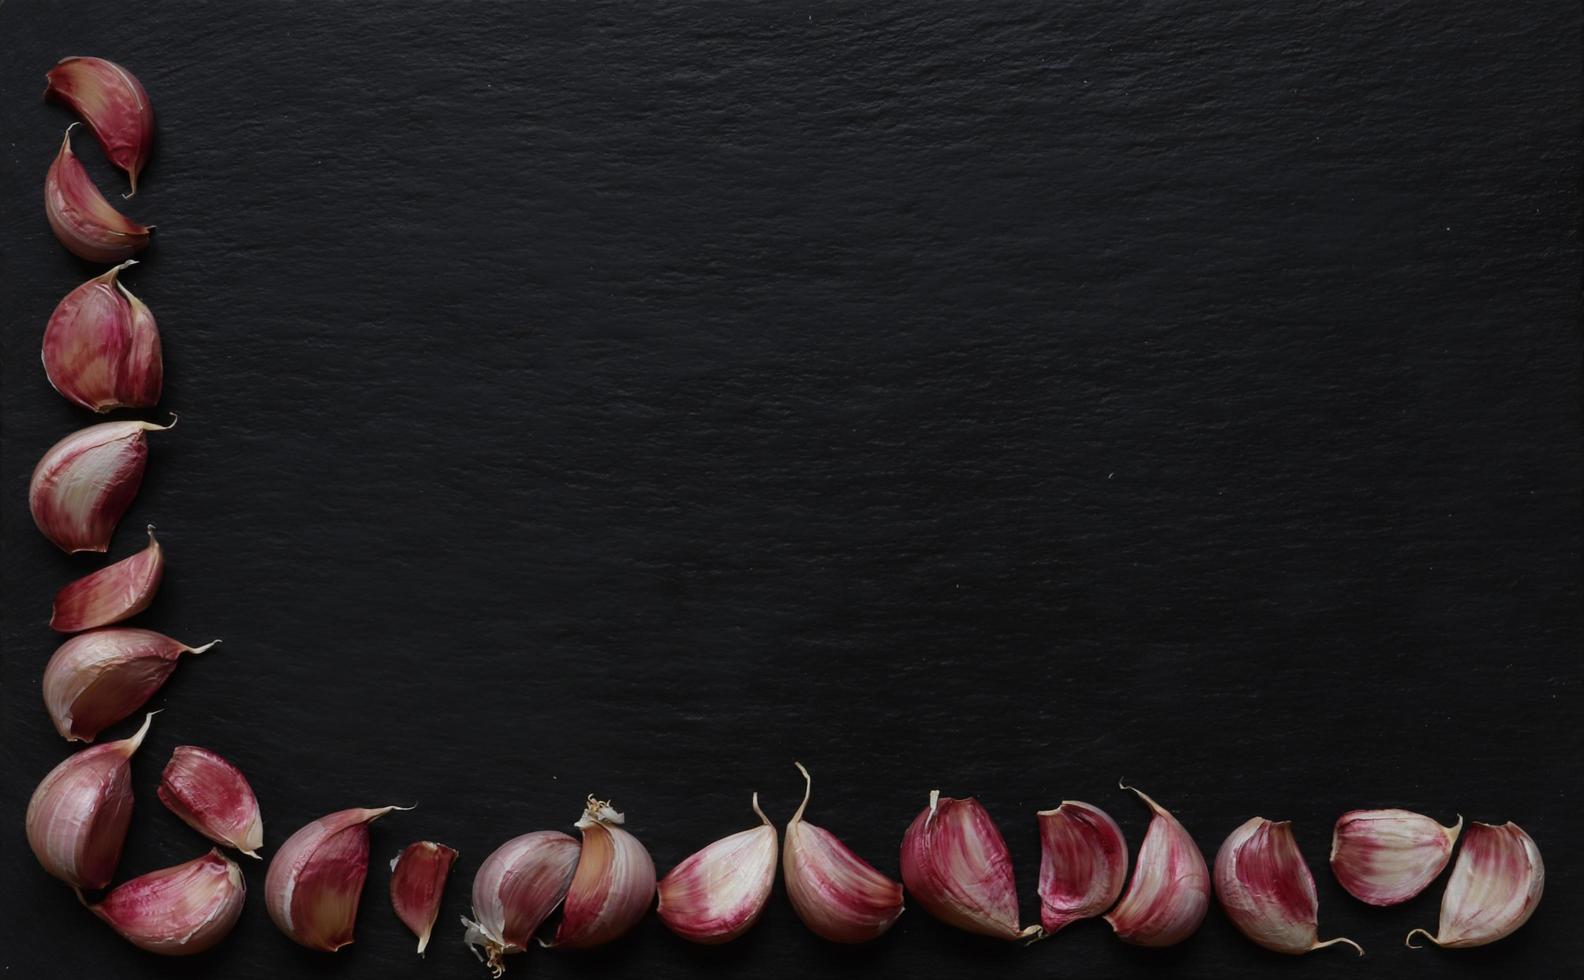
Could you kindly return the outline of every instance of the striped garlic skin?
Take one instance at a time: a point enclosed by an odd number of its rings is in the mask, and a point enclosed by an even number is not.
[[[412,843],[391,861],[390,890],[393,908],[399,918],[417,937],[417,953],[424,954],[437,918],[445,883],[458,854],[455,849],[430,841]]]
[[[251,786],[238,768],[216,753],[200,747],[184,745],[175,749],[163,772],[157,794],[162,803],[190,827],[216,843],[235,848],[250,857],[260,859],[258,851],[263,842],[263,827],[260,809]]]
[[[31,797],[25,819],[26,835],[32,850],[45,871],[79,889],[100,889],[109,884],[119,861],[134,805],[128,764],[148,733],[153,715],[149,714],[133,737],[84,749],[66,758],[41,781]]]
[[[1341,815],[1334,828],[1330,862],[1335,877],[1350,895],[1373,906],[1392,906],[1406,901],[1420,894],[1447,865],[1463,822],[1461,816],[1453,826],[1444,827],[1428,816],[1401,809],[1355,810]]]
[[[577,867],[565,897],[563,916],[552,942],[545,944],[552,947],[591,948],[619,938],[634,926],[647,911],[656,894],[656,874],[652,859],[640,841],[620,826],[626,819],[607,802],[590,797],[583,816],[575,823],[582,833],[582,845]]]
[[[1041,903],[1041,926],[1046,934],[1053,934],[1073,922],[1098,916],[1114,905],[1125,883],[1128,857],[1126,842],[1117,823],[1100,808],[1079,801],[1064,801],[1056,809],[1038,812],[1037,819],[1041,842],[1041,861],[1038,890]]]
[[[658,883],[658,914],[665,925],[682,938],[701,944],[720,944],[741,936],[760,918],[773,886],[777,862],[778,834],[760,808],[756,792],[752,797],[752,810],[761,818],[761,825],[718,840],[683,860]]]
[[[1200,927],[1209,907],[1211,880],[1202,852],[1174,816],[1141,791],[1124,786],[1134,792],[1154,814],[1135,862],[1132,878],[1121,900],[1104,918],[1122,941],[1146,947],[1167,947],[1186,940]]]
[[[929,803],[904,834],[901,851],[901,872],[905,889],[935,918],[967,931],[1006,940],[1038,938],[1041,934],[1040,926],[1020,926],[1018,900],[1010,854],[988,811],[975,799],[942,798],[937,790],[930,792]]]
[[[408,808],[389,806],[377,808],[351,808],[323,816],[298,830],[280,846],[272,859],[266,877],[266,906],[272,919],[283,934],[309,949],[333,952],[353,942],[355,920],[368,867],[370,823],[392,811]]]
[[[1405,942],[1412,948],[1414,935],[1421,935],[1444,948],[1466,948],[1480,946],[1505,938],[1527,922],[1538,906],[1544,890],[1545,868],[1536,842],[1512,821],[1499,826],[1474,821],[1469,827],[1443,895],[1437,933],[1434,937],[1421,928],[1410,931]]]
[[[57,155],[46,174],[44,189],[44,201],[47,220],[60,243],[79,258],[96,263],[119,263],[134,256],[149,245],[151,228],[132,221],[112,206],[97,189],[71,148],[71,129],[78,124],[74,123],[67,130]]]
[[[73,289],[60,301],[47,323],[43,338],[41,357],[49,382],[62,396],[88,410],[101,413],[118,408],[151,407],[158,403],[162,391],[163,373],[160,335],[153,313],[119,280],[119,274],[137,261],[130,259]]]
[[[495,976],[503,974],[503,956],[525,951],[545,918],[564,900],[579,862],[581,846],[577,840],[559,831],[537,831],[515,837],[500,846],[485,859],[473,881],[471,895],[473,919],[461,918],[466,930],[465,941],[486,962]]]
[[[144,88],[132,73],[117,63],[97,57],[66,57],[47,73],[46,98],[53,97],[69,106],[89,125],[110,161],[128,174],[131,186],[128,198],[136,193],[138,177],[146,164],[152,148],[154,125],[152,106]]]
[[[212,848],[206,855],[188,862],[142,875],[118,886],[89,909],[135,946],[156,954],[172,956],[192,955],[209,950],[227,936],[240,918],[247,889],[239,867]]]
[[[153,600],[163,579],[165,560],[163,549],[155,537],[153,525],[147,525],[148,543],[141,551],[69,583],[57,592],[52,605],[51,628],[61,633],[74,633],[119,622],[142,612]]]
[[[1350,939],[1338,938],[1320,942],[1317,933],[1318,900],[1313,878],[1301,854],[1289,822],[1274,822],[1256,816],[1232,831],[1219,850],[1214,863],[1215,890],[1224,911],[1239,931],[1256,944],[1276,952],[1295,955],[1338,944],[1350,945],[1362,956],[1364,951]]]
[[[46,665],[41,685],[45,706],[58,732],[67,740],[91,742],[105,728],[132,714],[163,686],[182,654],[201,654],[220,641],[195,648],[153,631],[124,627],[109,627],[82,633],[62,643]]]
[[[830,831],[803,819],[811,797],[812,778],[802,763],[794,763],[805,778],[805,796],[786,827],[782,856],[783,878],[789,900],[801,921],[815,934],[831,942],[853,944],[871,941],[888,931],[904,911],[904,888],[855,854]]]
[[[135,498],[143,477],[147,456],[146,433],[171,427],[132,420],[100,423],[70,434],[48,450],[33,471],[29,489],[29,509],[37,527],[49,540],[67,552],[107,552],[114,529]]]

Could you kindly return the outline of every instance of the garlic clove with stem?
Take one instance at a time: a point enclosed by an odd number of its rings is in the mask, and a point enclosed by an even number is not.
[[[871,941],[888,931],[904,910],[902,886],[887,877],[846,847],[834,834],[803,819],[811,797],[812,777],[802,763],[794,763],[805,779],[805,796],[786,827],[782,858],[783,876],[788,897],[800,920],[818,936],[832,942],[850,944]]]
[[[328,814],[302,827],[283,843],[272,858],[266,877],[266,905],[273,922],[287,937],[310,949],[333,952],[353,942],[355,919],[367,871],[369,852],[369,824],[385,814],[412,807],[387,806],[376,808],[352,808]]]
[[[1365,951],[1353,940],[1341,937],[1324,941],[1318,939],[1317,917],[1318,901],[1313,878],[1301,854],[1288,821],[1275,822],[1256,816],[1235,829],[1220,847],[1214,862],[1215,890],[1224,911],[1239,931],[1253,942],[1275,952],[1296,955],[1339,944],[1351,946],[1361,957]]]
[[[105,728],[135,712],[165,683],[182,654],[201,654],[221,641],[215,640],[197,648],[152,631],[127,627],[109,627],[78,634],[61,645],[46,665],[41,686],[45,704],[57,731],[68,740],[91,742]]]
[[[665,925],[682,938],[702,944],[720,944],[741,936],[759,919],[773,887],[777,860],[778,833],[760,808],[755,792],[750,802],[762,825],[724,837],[683,860],[658,883],[658,914]]]
[[[420,841],[409,845],[390,863],[391,876],[390,885],[392,904],[398,918],[418,937],[417,951],[420,956],[424,954],[437,918],[445,883],[458,854],[455,849],[430,841]]]
[[[164,575],[165,559],[162,547],[155,538],[153,525],[147,525],[148,543],[141,551],[72,582],[60,589],[54,598],[50,626],[58,632],[73,633],[122,621],[146,609],[155,596]]]
[[[121,272],[138,261],[131,258],[72,290],[58,303],[45,328],[41,354],[49,383],[68,400],[100,414],[115,408],[146,408],[156,405],[161,395],[163,375],[160,333],[151,311],[118,279]]]
[[[1536,842],[1512,821],[1500,826],[1475,822],[1469,826],[1442,899],[1437,933],[1433,936],[1424,929],[1413,929],[1404,942],[1412,949],[1414,936],[1419,934],[1442,948],[1467,948],[1489,944],[1510,935],[1529,919],[1537,907],[1544,890],[1545,868]]]
[[[559,831],[537,831],[512,838],[489,855],[475,875],[471,895],[473,919],[461,918],[466,930],[465,941],[499,978],[504,971],[503,956],[524,952],[543,921],[564,900],[579,862],[581,847],[577,840]]]
[[[1330,861],[1335,876],[1347,892],[1370,905],[1385,906],[1400,904],[1418,895],[1446,867],[1463,822],[1460,815],[1456,824],[1445,828],[1429,817],[1401,809],[1351,811],[1342,815],[1335,824]]]
[[[146,432],[167,430],[176,424],[174,415],[169,426],[133,420],[99,423],[66,436],[47,451],[34,470],[29,485],[29,508],[37,527],[50,540],[66,552],[106,552],[116,525],[134,499],[141,483],[147,459]]]
[[[46,174],[44,189],[44,202],[47,219],[58,240],[71,252],[86,261],[100,263],[118,263],[130,258],[148,246],[152,228],[132,221],[118,211],[103,197],[71,149],[71,129],[78,124],[74,123],[67,130],[57,155]]]
[[[153,716],[151,712],[133,737],[80,750],[62,761],[39,783],[30,800],[26,814],[26,836],[37,859],[47,872],[78,889],[100,889],[109,884],[121,855],[133,808],[128,762],[146,737]]]
[[[148,159],[152,147],[154,122],[151,104],[142,85],[127,69],[109,60],[93,57],[67,57],[47,73],[46,98],[53,97],[67,104],[89,125],[110,161],[129,175],[131,190],[124,196],[131,197],[136,193],[138,178]]]
[[[548,947],[592,948],[621,937],[642,918],[656,895],[656,876],[651,856],[639,840],[621,826],[626,818],[607,802],[589,796],[583,816],[576,822],[583,838],[577,867],[564,900],[562,919]]]
[[[152,953],[175,956],[199,954],[213,947],[228,935],[240,917],[247,889],[240,868],[214,848],[200,858],[134,878],[116,887],[99,902],[87,907],[135,946]]]
[[[160,800],[187,825],[214,842],[232,847],[257,860],[263,841],[263,826],[257,799],[248,781],[234,765],[214,752],[196,746],[184,745],[176,748],[163,772],[157,794]]]
[[[1132,790],[1154,814],[1135,862],[1131,880],[1119,903],[1104,917],[1122,941],[1146,947],[1171,946],[1188,938],[1199,928],[1209,907],[1211,880],[1202,852],[1175,817],[1142,792],[1120,783],[1121,788]]]
[[[1041,928],[1049,935],[1076,921],[1101,915],[1115,903],[1125,884],[1128,854],[1125,839],[1116,822],[1099,807],[1076,801],[1063,801],[1057,808],[1037,813],[1042,850],[1038,891],[1041,901]]]
[[[1008,940],[1042,938],[1043,932],[1038,925],[1020,926],[1017,891],[1009,851],[989,814],[976,799],[941,798],[939,790],[931,790],[927,808],[919,814],[904,835],[901,852],[901,870],[904,885],[926,910],[941,921],[977,934]]]

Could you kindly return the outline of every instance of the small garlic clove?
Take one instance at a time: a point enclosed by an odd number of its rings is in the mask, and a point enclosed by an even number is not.
[[[391,875],[390,889],[393,907],[398,917],[418,937],[417,952],[423,956],[439,911],[445,883],[458,854],[455,849],[430,841],[420,841],[409,845],[390,863]]]
[[[1006,940],[1039,938],[1043,932],[1037,924],[1022,928],[1019,922],[1018,899],[1011,861],[1005,842],[985,808],[974,798],[941,798],[938,790],[931,790],[928,804],[905,833],[901,850],[901,869],[904,886],[935,918],[970,932]]]
[[[68,127],[59,152],[45,175],[44,200],[47,219],[58,240],[72,253],[87,261],[101,263],[118,263],[130,258],[149,245],[151,227],[142,225],[125,217],[104,198],[72,151],[70,143],[72,127]]]
[[[388,806],[377,808],[352,808],[326,815],[302,827],[282,844],[272,859],[266,877],[266,905],[272,920],[285,936],[310,949],[333,952],[353,942],[355,920],[369,861],[369,824],[387,813],[411,807]]]
[[[1295,955],[1338,944],[1351,945],[1361,957],[1365,953],[1352,939],[1339,938],[1319,942],[1317,924],[1318,901],[1313,879],[1299,849],[1288,821],[1274,822],[1256,816],[1235,829],[1221,846],[1214,863],[1215,890],[1223,909],[1236,927],[1252,942],[1276,952]]]
[[[658,883],[658,916],[673,932],[687,940],[703,944],[719,944],[738,938],[760,918],[773,886],[777,860],[777,832],[760,808],[756,792],[752,797],[752,808],[762,821],[761,825],[718,840],[682,861]]]
[[[1334,831],[1330,862],[1335,875],[1347,893],[1373,906],[1392,906],[1406,901],[1421,893],[1446,865],[1463,824],[1460,816],[1456,824],[1445,828],[1428,816],[1400,809],[1350,811],[1338,819]]]
[[[1544,865],[1535,841],[1512,821],[1500,826],[1476,822],[1469,826],[1443,896],[1436,936],[1421,928],[1410,931],[1405,944],[1414,949],[1413,938],[1417,934],[1444,948],[1467,948],[1489,944],[1512,934],[1530,918],[1542,897],[1545,879]]]
[[[465,941],[488,965],[497,978],[504,972],[503,956],[525,951],[539,926],[564,899],[578,865],[581,847],[577,840],[559,831],[536,831],[511,839],[488,856],[476,874],[471,892],[473,919],[462,918],[466,931]]]
[[[178,956],[198,954],[215,946],[230,933],[240,917],[246,894],[245,882],[238,866],[212,848],[205,856],[131,879],[109,892],[102,901],[88,908],[136,947],[156,954]]]
[[[131,258],[70,291],[58,304],[44,331],[41,356],[50,384],[67,399],[87,409],[100,413],[119,408],[145,408],[157,405],[162,389],[163,374],[160,335],[153,314],[118,278],[121,272],[137,260]]]
[[[1176,818],[1141,791],[1132,789],[1154,814],[1136,859],[1131,880],[1120,902],[1104,917],[1119,938],[1131,944],[1149,947],[1171,946],[1186,939],[1198,929],[1208,911],[1211,884],[1209,872],[1200,849]]]
[[[199,647],[191,647],[154,631],[125,627],[109,627],[78,634],[61,645],[46,666],[41,685],[45,705],[58,732],[68,740],[91,742],[100,731],[135,712],[165,683],[182,654],[201,654],[221,641],[216,640]]]
[[[46,452],[32,473],[29,490],[29,508],[37,527],[50,540],[66,552],[107,552],[114,529],[135,498],[143,476],[147,457],[147,431],[167,431],[170,427],[134,420],[101,423],[82,429],[62,439]]]
[[[153,716],[151,712],[133,737],[84,749],[68,757],[45,776],[32,795],[26,814],[26,835],[34,853],[45,871],[79,889],[100,889],[109,884],[118,863],[129,826],[133,805],[128,763],[145,738]]]
[[[138,178],[148,159],[152,147],[154,122],[151,104],[140,82],[124,67],[105,59],[90,57],[67,57],[47,73],[46,97],[52,96],[69,105],[90,127],[110,161],[128,174],[131,186],[128,198],[136,193]]]
[[[250,784],[237,768],[218,754],[196,746],[184,745],[176,748],[163,772],[157,794],[160,800],[187,825],[214,842],[235,848],[250,857],[260,859],[258,851],[263,842],[263,828],[259,805]]]
[[[591,948],[621,937],[641,919],[654,899],[656,888],[655,869],[650,855],[638,839],[621,827],[625,815],[614,810],[609,802],[589,797],[582,817],[576,823],[583,837],[577,868],[565,897],[563,916],[549,947]]]
[[[1123,834],[1113,819],[1101,809],[1083,802],[1063,801],[1058,808],[1037,813],[1042,850],[1038,891],[1041,901],[1041,928],[1049,935],[1076,921],[1101,915],[1117,901],[1126,880],[1128,852]]]
[[[805,796],[786,828],[782,859],[783,876],[789,900],[801,921],[815,934],[831,942],[851,944],[873,940],[889,930],[904,910],[903,888],[852,852],[832,832],[803,820],[811,795],[811,776],[801,763],[794,763],[805,779]]]
[[[154,534],[154,525],[148,525],[148,543],[140,552],[74,581],[61,589],[54,598],[50,626],[58,632],[73,633],[122,621],[144,610],[152,601],[163,578],[165,563],[164,553]]]

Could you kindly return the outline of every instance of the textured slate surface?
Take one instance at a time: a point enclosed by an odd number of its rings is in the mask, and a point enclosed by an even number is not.
[[[1349,934],[1369,949],[1287,961],[1246,944],[1216,911],[1193,941],[1167,952],[1127,948],[1093,922],[1028,950],[962,937],[912,908],[886,940],[857,950],[823,945],[803,930],[778,894],[759,929],[729,948],[690,948],[651,920],[607,950],[525,956],[516,976],[1562,976],[1580,957],[1579,683],[1581,491],[1578,5],[1168,4],[732,6],[48,3],[13,0],[0,9],[0,298],[4,338],[4,953],[8,976],[481,977],[457,939],[471,874],[493,845],[526,829],[569,826],[586,792],[613,795],[663,870],[706,841],[749,825],[750,789],[783,821],[800,793],[794,758],[817,774],[814,816],[893,874],[898,838],[931,789],[980,796],[1007,830],[1030,917],[1038,855],[1031,813],[1072,797],[1110,808],[1137,847],[1147,814],[1114,786],[1125,775],[1175,810],[1209,853],[1248,815],[1291,818],[1318,878],[1323,936]],[[37,200],[68,113],[37,102],[45,68],[73,52],[112,56],[141,75],[158,110],[159,148],[130,214],[158,224],[155,246],[128,281],[161,319],[176,431],[155,439],[148,480],[112,551],[129,554],[153,520],[172,557],[166,589],[142,623],[223,648],[180,667],[134,774],[139,802],[122,875],[183,861],[204,848],[152,794],[172,746],[198,742],[238,761],[262,798],[270,850],[307,819],[344,805],[419,804],[379,825],[357,944],[332,958],[296,949],[267,922],[258,865],[244,921],[224,947],[190,962],[165,962],[128,948],[36,867],[20,831],[31,786],[65,754],[37,701],[50,593],[96,562],[57,554],[31,528],[23,500],[32,462],[86,418],[51,392],[35,359],[42,325],[57,299],[91,272],[53,243]],[[1403,950],[1404,932],[1433,924],[1440,885],[1402,909],[1371,912],[1344,896],[1325,868],[1331,821],[1344,809],[1378,804],[1522,824],[1540,841],[1553,872],[1541,912],[1512,940],[1470,954]],[[424,836],[461,849],[434,950],[422,963],[386,905],[384,859]],[[80,151],[105,188],[122,187],[89,141]]]

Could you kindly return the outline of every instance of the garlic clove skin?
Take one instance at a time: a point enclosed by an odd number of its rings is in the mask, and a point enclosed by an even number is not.
[[[1076,801],[1063,801],[1058,808],[1037,813],[1042,852],[1038,891],[1041,901],[1041,928],[1049,936],[1075,921],[1100,916],[1116,902],[1125,884],[1128,854],[1124,836],[1115,821],[1099,807]]]
[[[204,856],[182,864],[145,874],[119,885],[89,909],[137,947],[156,954],[178,956],[198,954],[215,946],[230,933],[240,916],[247,892],[239,866],[213,849]]]
[[[145,610],[156,595],[164,573],[165,559],[162,547],[155,538],[153,525],[147,525],[148,543],[140,552],[74,581],[57,592],[53,602],[50,626],[58,632],[74,633],[119,622]]]
[[[659,901],[657,913],[666,926],[682,938],[701,944],[721,944],[736,938],[748,930],[760,917],[772,890],[777,862],[778,836],[774,827],[760,808],[756,792],[752,797],[752,808],[762,821],[761,825],[718,840],[680,862],[657,886]]]
[[[147,457],[146,433],[172,428],[135,420],[101,423],[78,431],[61,440],[48,450],[33,471],[29,489],[29,509],[37,527],[50,540],[67,553],[107,551],[114,529],[135,498],[143,476]]]
[[[41,685],[45,705],[58,732],[68,740],[90,742],[104,729],[132,714],[163,686],[182,654],[201,654],[221,641],[216,640],[199,647],[190,647],[160,633],[130,627],[109,627],[82,633],[64,642],[47,663]]]
[[[163,374],[160,333],[151,311],[119,279],[119,274],[137,261],[132,258],[75,288],[60,301],[45,328],[41,356],[50,384],[68,400],[100,414],[115,408],[145,408],[157,405],[162,389]]]
[[[788,897],[800,920],[819,937],[835,943],[854,944],[872,940],[887,932],[904,911],[903,888],[852,852],[832,833],[803,819],[810,800],[812,780],[808,770],[800,763],[794,763],[805,779],[805,796],[786,827],[782,858],[783,876]]]
[[[1354,897],[1374,906],[1392,906],[1406,901],[1421,893],[1446,866],[1463,823],[1461,815],[1453,826],[1445,827],[1425,815],[1399,809],[1349,811],[1340,817],[1334,829],[1330,863],[1338,882]]]
[[[138,177],[146,164],[152,147],[154,122],[151,104],[140,82],[125,68],[109,60],[93,57],[67,57],[47,73],[46,98],[53,97],[69,106],[89,125],[110,161],[128,174],[131,188],[126,198],[136,194]]]
[[[1488,944],[1508,936],[1527,921],[1537,907],[1544,891],[1545,869],[1536,842],[1512,821],[1500,826],[1476,822],[1470,824],[1443,896],[1436,936],[1422,929],[1411,930],[1404,942],[1412,949],[1414,935],[1421,935],[1442,948],[1468,948]]]
[[[584,836],[577,866],[565,898],[563,916],[549,947],[591,948],[621,937],[642,918],[656,895],[656,876],[652,859],[642,844],[621,826],[625,818],[609,804],[589,796],[583,816],[575,823]]]
[[[1123,785],[1123,789],[1132,789],[1154,814],[1137,857],[1130,883],[1116,907],[1104,917],[1119,938],[1131,944],[1149,947],[1162,947],[1177,944],[1192,935],[1200,926],[1209,908],[1211,880],[1202,852],[1175,817],[1142,792]]]
[[[32,795],[26,814],[26,834],[31,848],[45,871],[79,889],[100,889],[109,884],[119,860],[129,826],[133,805],[128,763],[146,737],[153,717],[150,713],[133,737],[88,748],[69,756],[44,777]]]
[[[353,942],[355,920],[368,865],[370,823],[390,812],[412,808],[389,806],[377,808],[353,808],[326,815],[301,828],[282,844],[272,859],[266,877],[266,905],[272,920],[284,935],[310,949],[333,952]]]
[[[445,883],[458,854],[455,849],[430,841],[420,841],[409,845],[389,865],[392,873],[390,885],[392,904],[397,916],[418,937],[417,951],[420,956],[424,954],[437,918]]]
[[[71,149],[71,127],[67,130],[59,151],[46,174],[44,196],[46,216],[55,235],[64,247],[86,261],[100,263],[119,263],[134,256],[149,245],[151,228],[130,220],[113,207],[101,194]]]
[[[466,930],[465,941],[489,966],[494,977],[503,975],[503,956],[525,951],[541,924],[565,898],[578,865],[581,846],[575,838],[557,831],[536,831],[511,839],[491,853],[475,875],[471,895],[473,919],[461,918]]]
[[[1276,952],[1295,955],[1338,944],[1351,945],[1361,957],[1364,953],[1357,943],[1344,937],[1319,942],[1317,927],[1318,902],[1313,878],[1299,850],[1289,822],[1273,822],[1257,816],[1243,823],[1229,835],[1219,850],[1214,863],[1215,891],[1225,912],[1239,931],[1256,944]]]
[[[901,870],[904,886],[933,917],[972,933],[1008,940],[1040,938],[1043,934],[1039,926],[1022,927],[1019,923],[1018,899],[1010,856],[1003,838],[987,811],[976,799],[941,798],[938,790],[931,790],[928,804],[905,833],[901,850]]]
[[[215,843],[232,847],[257,860],[263,841],[262,817],[255,794],[240,770],[218,754],[196,746],[184,745],[176,748],[163,772],[157,794],[160,800],[187,825]]]

